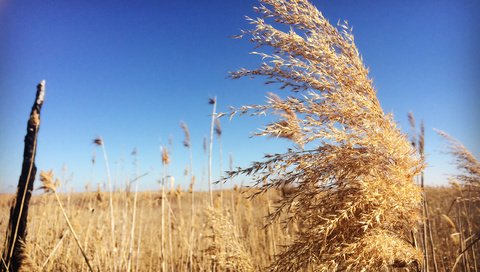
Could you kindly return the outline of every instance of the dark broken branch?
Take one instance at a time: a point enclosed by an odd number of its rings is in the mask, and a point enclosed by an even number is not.
[[[27,133],[24,142],[25,143],[24,150],[22,169],[18,184],[16,196],[12,205],[10,212],[10,218],[5,241],[5,246],[3,252],[3,259],[6,265],[0,267],[0,271],[18,271],[21,267],[24,254],[22,254],[24,249],[21,242],[25,242],[27,231],[27,221],[29,204],[32,192],[37,169],[35,163],[37,139],[40,123],[40,113],[44,101],[45,89],[45,81],[41,81],[37,86],[36,98],[31,111],[27,126]]]

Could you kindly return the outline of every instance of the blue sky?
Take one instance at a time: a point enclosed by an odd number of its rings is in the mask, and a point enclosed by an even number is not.
[[[201,1],[26,1],[0,0],[0,191],[14,191],[20,171],[26,122],[34,96],[36,83],[45,78],[47,82],[47,92],[38,144],[37,165],[40,170],[54,169],[58,176],[70,180],[64,189],[82,190],[87,182],[93,187],[106,180],[100,150],[97,149],[97,165],[93,168],[90,161],[95,148],[91,143],[94,137],[102,136],[105,141],[113,177],[120,183],[135,173],[131,151],[137,148],[140,172],[151,172],[139,182],[141,190],[158,189],[157,181],[161,175],[160,145],[167,145],[170,137],[173,143],[171,173],[183,187],[187,186],[182,173],[188,162],[188,153],[182,145],[183,135],[178,122],[185,121],[190,127],[193,147],[194,169],[199,190],[208,188],[202,181],[202,167],[206,162],[202,149],[203,137],[209,134],[209,97],[217,95],[219,111],[226,111],[228,107],[264,102],[266,91],[275,91],[274,87],[265,87],[261,80],[231,80],[226,78],[228,72],[242,67],[255,68],[261,60],[247,53],[254,49],[247,39],[239,40],[228,38],[250,27],[244,19],[244,15],[255,16],[251,8],[257,1],[227,1],[223,0]],[[434,185],[446,184],[446,174],[455,172],[449,156],[445,154],[445,143],[432,129],[442,129],[460,140],[478,157],[480,151],[479,118],[480,84],[478,76],[479,50],[479,1],[313,1],[331,22],[346,19],[353,27],[357,45],[370,71],[384,110],[393,113],[400,126],[408,133],[407,113],[412,110],[418,120],[423,119],[426,124],[426,150],[429,166],[426,172],[426,183]],[[264,153],[284,151],[287,145],[286,141],[248,137],[266,121],[260,118],[237,118],[230,122],[222,120],[223,169],[227,169],[229,153],[233,156],[235,166],[247,166],[252,161],[261,159]],[[214,175],[219,173],[218,146],[215,142]]]

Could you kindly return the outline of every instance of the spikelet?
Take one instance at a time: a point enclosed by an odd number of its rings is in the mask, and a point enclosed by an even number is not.
[[[191,142],[189,129],[186,123],[181,121],[180,126],[184,132],[185,138],[183,142],[183,145],[188,148],[192,147],[191,146]]]
[[[102,193],[100,186],[100,184],[98,184],[97,187],[96,196],[96,200],[99,202],[103,202],[103,198]]]
[[[182,196],[183,192],[181,186],[182,185],[178,185],[175,191],[175,195],[177,199],[180,199]]]
[[[217,116],[217,118],[215,118],[214,124],[214,128],[215,134],[218,136],[216,137],[221,137],[222,133],[222,129],[221,127],[220,120]]]
[[[52,192],[56,191],[56,189],[60,184],[60,182],[57,178],[54,183],[54,175],[53,170],[48,170],[50,171],[41,171],[40,175],[40,179],[42,183],[42,186],[38,189],[41,189],[48,193],[48,192]]]
[[[444,214],[442,214],[441,217],[444,222],[448,225],[450,230],[450,234],[449,236],[452,241],[454,245],[459,245],[460,239],[460,234],[457,230],[456,224],[454,222],[448,215]]]
[[[162,147],[161,149],[162,153],[161,151],[162,159],[162,163],[163,165],[167,165],[170,164],[170,157],[168,151],[169,150],[165,147]]]
[[[264,130],[256,134],[259,136],[273,136],[288,139],[296,143],[301,147],[303,147],[303,143],[301,142],[302,134],[298,132],[302,130],[301,129],[297,115],[294,111],[289,108],[283,107],[284,103],[278,95],[272,93],[268,93],[269,101],[273,107],[277,107],[279,108],[275,113],[279,115],[281,118],[280,120],[270,124],[266,126]]]
[[[368,234],[359,242],[347,246],[344,251],[353,253],[360,252],[361,254],[349,259],[344,263],[340,264],[337,268],[341,271],[388,271],[394,268],[406,268],[418,263],[421,266],[422,254],[421,249],[416,249],[404,240],[396,237],[396,234],[383,230],[379,231],[375,230]]]
[[[195,176],[192,176],[189,186],[189,193],[193,193],[193,189],[195,184],[195,178],[196,180]]]
[[[452,231],[456,231],[456,226],[452,219],[447,215],[446,214],[442,214],[441,217],[442,218],[444,222],[446,222],[451,229]]]

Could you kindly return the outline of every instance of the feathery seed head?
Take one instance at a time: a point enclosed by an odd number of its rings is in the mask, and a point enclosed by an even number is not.
[[[273,48],[272,53],[252,52],[262,57],[264,62],[256,69],[241,69],[230,74],[232,78],[264,76],[267,84],[279,84],[280,89],[290,90],[290,96],[282,100],[278,95],[269,94],[265,105],[246,105],[231,111],[230,116],[247,114],[256,115],[275,114],[280,117],[255,135],[287,138],[297,145],[284,153],[271,155],[247,168],[230,172],[228,179],[240,175],[251,175],[263,192],[289,184],[296,189],[295,193],[282,198],[277,209],[268,218],[273,220],[285,215],[302,223],[296,238],[278,257],[271,267],[270,271],[329,270],[349,270],[342,265],[360,263],[372,268],[377,264],[384,266],[410,266],[421,258],[412,246],[402,242],[420,218],[421,192],[412,179],[424,169],[423,159],[396,126],[391,114],[385,114],[380,105],[371,79],[355,44],[351,29],[346,22],[335,27],[308,0],[262,0],[256,10],[261,18],[249,19],[254,28],[241,34],[251,36],[251,40],[258,47],[267,46]],[[386,246],[386,254],[367,245],[380,243],[387,240],[391,241]],[[277,23],[290,26],[290,31],[286,32],[277,27]]]
[[[41,189],[45,191],[46,193],[50,192],[54,192],[59,185],[59,181],[57,178],[54,182],[54,175],[53,170],[48,170],[50,171],[41,171],[40,175],[40,179],[42,183],[42,186],[38,189]]]
[[[184,132],[185,136],[185,138],[183,142],[183,145],[188,148],[192,147],[191,146],[191,142],[189,129],[186,123],[182,121],[180,124],[180,126]]]
[[[217,117],[216,116],[214,123],[214,128],[215,132],[218,137],[221,137],[222,131],[222,130],[219,118]]]
[[[163,165],[167,165],[170,164],[170,157],[168,151],[168,149],[167,148],[162,146],[161,150],[162,152],[161,151],[162,157],[162,163]]]

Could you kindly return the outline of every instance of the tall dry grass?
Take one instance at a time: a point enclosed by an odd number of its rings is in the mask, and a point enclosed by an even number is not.
[[[252,167],[235,171],[231,162],[228,180],[238,175],[250,175],[256,187],[248,189],[236,186],[233,190],[212,191],[212,146],[215,123],[222,114],[216,112],[216,98],[211,101],[213,107],[208,157],[206,138],[203,148],[208,166],[208,192],[195,191],[190,133],[186,124],[181,124],[190,158],[187,174],[190,184],[189,191],[173,190],[173,181],[170,176],[170,191],[166,188],[171,155],[166,147],[161,148],[163,175],[160,191],[130,193],[130,185],[142,177],[137,171],[135,179],[128,181],[125,188],[112,188],[104,142],[100,137],[94,142],[103,148],[109,191],[59,194],[52,173],[44,172],[42,188],[54,194],[34,195],[30,204],[29,235],[22,245],[26,269],[44,271],[362,271],[424,270],[430,268],[440,271],[478,271],[478,264],[480,208],[478,204],[478,161],[465,149],[453,149],[461,168],[467,172],[455,178],[460,181],[449,188],[421,188],[414,183],[414,179],[423,169],[423,152],[418,152],[396,126],[392,116],[383,112],[348,25],[332,26],[315,7],[305,0],[263,0],[256,10],[261,17],[249,20],[255,28],[245,32],[258,47],[268,46],[273,50],[271,54],[257,53],[267,61],[258,68],[251,70],[243,69],[232,74],[233,79],[248,76],[263,76],[268,78],[267,84],[280,83],[280,88],[292,91],[282,96],[269,94],[266,105],[252,105],[233,110],[232,114],[272,114],[278,117],[257,135],[289,139],[294,145],[285,152],[266,156],[264,161],[254,163]],[[423,246],[428,238],[433,252],[437,252],[438,266],[430,263],[435,255],[424,249],[425,259],[415,239],[416,226],[424,219],[421,215],[422,199],[429,199],[423,203],[424,216],[429,218],[429,225],[423,229]],[[7,228],[10,196],[2,195],[0,199],[0,232]],[[286,27],[291,27],[289,32],[281,31]]]
[[[269,264],[273,258],[269,253],[269,231],[263,228],[263,218],[266,214],[264,210],[254,208],[266,205],[265,198],[257,198],[251,203],[240,190],[223,191],[225,209],[210,207],[209,192],[195,192],[195,202],[194,225],[191,225],[191,193],[174,194],[166,193],[164,203],[165,215],[162,215],[162,192],[139,192],[137,198],[137,220],[132,222],[134,195],[121,191],[114,192],[112,201],[114,206],[116,231],[115,241],[118,246],[116,267],[112,262],[112,253],[110,231],[110,207],[107,192],[57,194],[63,206],[59,205],[55,194],[33,195],[29,223],[29,234],[27,238],[28,256],[34,267],[41,271],[90,271],[82,253],[82,248],[94,271],[172,271],[213,271],[211,267],[216,266],[216,271],[225,271],[230,267],[249,267],[248,262],[254,267],[253,271],[260,271]],[[5,195],[0,198],[0,230],[5,231],[8,215],[8,206],[11,196]],[[287,233],[279,228],[276,234],[277,240],[284,244],[289,243],[292,232]],[[128,240],[123,237],[130,237],[133,224],[136,224],[132,254],[130,257]],[[171,222],[167,225],[168,212],[166,203],[170,203],[172,217]],[[161,224],[163,216],[165,222],[163,239]],[[79,247],[73,234],[70,229],[74,231],[81,247]],[[221,193],[214,190],[216,197]],[[65,213],[71,226],[65,220]],[[171,242],[173,251],[168,248]],[[167,257],[161,256],[164,251]]]
[[[437,133],[447,141],[449,145],[449,152],[453,157],[458,170],[458,174],[452,175],[450,178],[453,189],[452,195],[455,197],[450,197],[450,201],[448,210],[440,216],[448,225],[444,243],[450,243],[451,246],[456,249],[453,255],[447,255],[447,258],[455,259],[453,270],[457,268],[463,271],[478,271],[480,268],[480,173],[480,163],[476,157],[460,142],[445,132],[437,130]]]
[[[222,254],[224,260],[237,261],[250,259],[254,271],[265,271],[274,260],[271,240],[275,239],[278,252],[293,242],[302,225],[292,223],[287,230],[281,222],[276,222],[264,229],[264,219],[268,212],[267,207],[269,201],[266,194],[260,195],[252,200],[246,199],[246,189],[224,190],[223,208],[217,207],[216,212],[221,214],[228,223],[229,233],[223,235],[225,243],[238,243],[218,245],[218,254]],[[36,194],[32,197],[29,221],[29,233],[26,241],[27,255],[31,268],[40,271],[89,271],[88,266],[69,228],[62,211],[53,194],[40,195]],[[181,203],[181,208],[176,195],[168,195],[174,216],[171,224],[173,251],[171,268],[175,271],[211,271],[216,261],[208,250],[213,246],[213,222],[208,216],[210,202],[208,192],[195,192],[195,224],[191,226],[190,193],[184,192],[178,199]],[[429,209],[431,217],[433,238],[435,242],[439,271],[473,271],[478,271],[478,253],[480,248],[478,243],[474,244],[477,263],[475,268],[471,248],[469,249],[468,270],[464,267],[462,258],[456,265],[456,269],[452,270],[460,252],[461,241],[459,231],[461,225],[466,238],[466,228],[468,220],[472,229],[478,231],[480,219],[480,205],[472,204],[470,213],[464,213],[463,204],[451,207],[453,201],[461,195],[454,187],[435,188],[426,187],[425,190],[429,200]],[[112,271],[109,206],[107,192],[98,192],[102,197],[98,198],[97,191],[88,193],[59,193],[58,196],[84,251],[90,262],[94,271]],[[137,215],[130,271],[162,271],[161,252],[161,192],[139,192],[137,200]],[[134,196],[125,192],[114,192],[113,197],[117,230],[116,242],[121,245],[122,237],[127,237],[131,234],[133,206],[124,211],[126,203],[133,204]],[[373,254],[378,254],[385,249],[385,255],[393,256],[399,252],[391,252],[395,242],[376,239],[371,243],[362,245]],[[0,231],[6,230],[10,195],[1,195],[0,200]],[[124,243],[124,254],[119,254],[117,270],[127,272],[128,260],[128,243]],[[270,190],[270,202],[277,203],[281,197],[281,191]],[[227,271],[225,266],[216,264],[216,271]],[[192,238],[195,242],[191,248],[191,229],[195,230]],[[465,240],[464,249],[473,239]],[[124,213],[128,213],[127,220],[122,219]],[[227,224],[216,224],[218,229]],[[190,248],[192,253],[192,264],[190,260]],[[369,271],[382,270],[373,268]],[[239,254],[235,248],[240,248]]]
[[[335,27],[307,0],[262,0],[260,5],[254,9],[259,13],[259,18],[248,18],[254,29],[242,32],[242,36],[248,36],[257,48],[267,47],[272,53],[252,52],[262,57],[263,64],[255,69],[241,69],[231,74],[234,79],[245,77],[260,76],[267,78],[266,84],[279,84],[281,89],[291,90],[282,97],[270,93],[266,105],[247,105],[234,110],[229,114],[278,115],[277,121],[267,125],[256,135],[288,139],[296,145],[283,153],[266,156],[264,161],[254,163],[251,167],[230,172],[231,176],[250,175],[263,192],[287,185],[295,187],[295,192],[283,198],[269,217],[272,222],[285,214],[290,222],[298,222],[298,229],[293,242],[284,249],[270,266],[270,271],[298,271],[308,269],[319,271],[352,271],[385,270],[397,268],[416,268],[423,261],[422,253],[413,246],[410,235],[421,218],[421,191],[413,180],[423,169],[423,158],[418,155],[404,134],[397,128],[392,115],[383,113],[371,79],[355,44],[351,29],[346,22]]]

